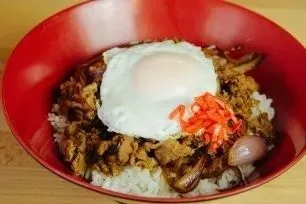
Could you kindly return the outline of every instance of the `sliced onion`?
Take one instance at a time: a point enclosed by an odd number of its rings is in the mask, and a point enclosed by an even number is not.
[[[264,139],[260,137],[256,136],[244,136],[241,138],[239,138],[231,148],[229,152],[229,156],[228,163],[229,165],[234,166],[245,164],[248,164],[261,159],[267,154],[268,150],[268,148]]]
[[[248,53],[243,53],[242,51],[238,50],[236,51],[225,51],[224,54],[227,59],[231,62],[236,65],[239,65],[247,62],[253,59],[255,55],[257,55],[258,54],[254,52]]]
[[[253,56],[252,54],[252,59],[251,59],[248,61],[246,61],[231,68],[232,69],[233,69],[240,73],[245,73],[257,67],[259,63],[260,63],[262,59],[262,55],[258,54],[254,54]]]
[[[177,181],[176,181],[172,187],[178,192],[181,193],[186,193],[192,191],[198,184],[200,180],[200,177],[204,167],[205,161],[204,157],[202,157],[192,169],[191,171],[187,173],[183,176]]]

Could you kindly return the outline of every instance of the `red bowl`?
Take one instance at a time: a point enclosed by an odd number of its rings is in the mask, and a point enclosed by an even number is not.
[[[306,122],[306,95],[304,94],[306,71],[305,49],[294,37],[267,19],[245,9],[222,1],[206,0],[163,0],[155,1],[133,0],[102,0],[84,3],[65,10],[46,20],[32,30],[17,46],[7,63],[3,78],[3,90],[2,94],[4,113],[11,129],[18,140],[27,151],[40,163],[52,172],[74,183],[95,191],[115,197],[130,200],[152,202],[182,202],[207,200],[236,194],[258,186],[276,177],[285,171],[302,158],[305,152],[306,138],[305,134]],[[214,44],[224,49],[228,48],[234,45],[243,45],[248,50],[263,52],[266,57],[261,66],[252,73],[261,86],[263,92],[273,99],[277,115],[275,121],[279,139],[274,151],[263,165],[258,168],[259,178],[245,186],[212,195],[189,198],[150,198],[128,195],[95,187],[72,175],[68,168],[61,162],[56,152],[51,133],[51,128],[47,120],[47,114],[50,110],[52,91],[71,71],[75,65],[86,61],[105,49],[133,41],[139,41],[147,39],[163,39],[167,37],[178,37],[200,45]]]

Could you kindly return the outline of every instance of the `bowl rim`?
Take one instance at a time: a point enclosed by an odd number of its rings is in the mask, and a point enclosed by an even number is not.
[[[3,81],[4,81],[7,69],[7,65],[18,48],[27,37],[38,30],[49,21],[58,16],[63,15],[79,7],[85,6],[88,4],[98,3],[96,1],[90,0],[66,8],[56,13],[37,23],[18,43],[11,53],[4,68],[1,81],[1,102],[3,114],[8,125],[13,135],[30,156],[36,160],[39,164],[54,174],[64,179],[69,182],[101,194],[117,199],[131,200],[131,201],[155,203],[166,203],[189,202],[197,202],[211,200],[239,194],[260,186],[280,176],[281,175],[303,158],[306,153],[306,145],[304,145],[303,150],[295,156],[295,158],[284,167],[268,176],[257,179],[247,186],[231,189],[227,191],[209,195],[201,195],[194,197],[181,197],[177,198],[161,197],[149,197],[127,194],[98,187],[92,185],[88,182],[76,179],[73,175],[68,175],[59,170],[56,169],[47,163],[26,144],[17,132],[7,112]],[[292,34],[271,20],[264,16],[247,8],[228,1],[221,1],[231,7],[235,7],[236,9],[246,11],[248,14],[253,15],[260,19],[269,23],[278,28],[282,32],[284,32],[296,41],[298,45],[305,49],[301,42],[295,38]]]

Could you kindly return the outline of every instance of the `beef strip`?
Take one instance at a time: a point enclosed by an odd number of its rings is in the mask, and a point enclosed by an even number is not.
[[[96,115],[96,102],[99,94],[98,89],[98,84],[100,84],[102,79],[102,75],[105,69],[105,66],[103,60],[102,62],[100,57],[93,62],[92,61],[90,65],[78,67],[75,72],[73,76],[71,77],[60,86],[60,92],[59,90],[60,97],[57,98],[57,106],[58,104],[57,113],[66,117],[71,121],[80,121],[81,125],[84,127],[88,126],[95,117]]]
[[[141,167],[141,168],[152,169],[158,165],[158,164],[155,158],[151,157],[149,157],[148,152],[150,152],[150,149],[148,149],[148,143],[146,147],[142,146],[137,148],[137,149],[133,154],[131,157],[130,162],[131,165],[135,165]]]
[[[87,164],[85,159],[85,155],[79,152],[76,156],[72,162],[71,167],[73,171],[74,171],[76,175],[79,175],[84,176],[85,172],[86,172]]]
[[[101,141],[97,149],[97,153],[100,157],[101,156],[106,152],[110,145],[111,144],[110,141]]]
[[[188,146],[180,144],[177,140],[171,139],[169,139],[160,144],[160,145],[155,151],[155,155],[156,159],[160,165],[164,166],[170,162],[174,161],[180,158],[181,157],[183,157],[191,155],[194,153],[193,149],[192,149]]]
[[[202,179],[207,178],[211,178],[215,177],[219,175],[229,167],[228,164],[227,155],[223,154],[225,155],[219,156],[221,157],[216,157],[212,159],[213,158],[206,158],[206,164],[202,172]]]
[[[129,161],[131,153],[133,152],[133,145],[134,139],[132,137],[124,136],[123,135],[121,143],[118,150],[118,159],[122,166],[123,165],[125,164]]]
[[[70,162],[72,161],[76,153],[77,146],[76,148],[76,145],[72,142],[74,141],[67,139],[69,140],[62,141],[61,144],[60,151],[64,157],[65,161]]]

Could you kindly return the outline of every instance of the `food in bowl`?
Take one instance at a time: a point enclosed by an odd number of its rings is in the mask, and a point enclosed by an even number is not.
[[[60,156],[75,174],[88,180],[91,184],[112,190],[130,194],[167,197],[194,196],[214,193],[248,183],[248,177],[255,169],[254,162],[263,159],[273,147],[275,139],[274,129],[271,121],[274,116],[274,110],[271,105],[272,100],[260,93],[258,84],[247,72],[257,67],[263,56],[257,52],[245,53],[241,47],[234,47],[229,50],[223,51],[214,46],[199,47],[183,40],[167,40],[159,42],[148,42],[113,48],[87,63],[77,67],[72,75],[59,86],[49,118],[53,127],[55,140]]]

